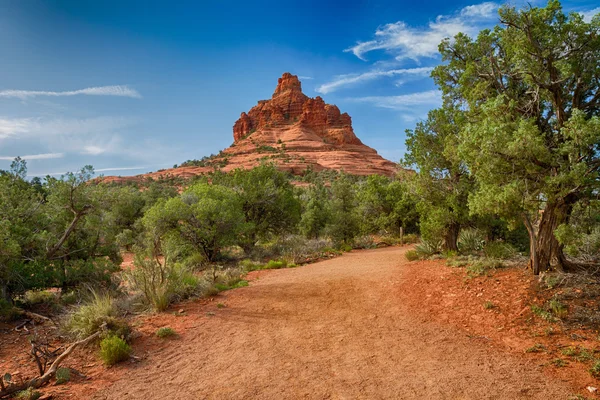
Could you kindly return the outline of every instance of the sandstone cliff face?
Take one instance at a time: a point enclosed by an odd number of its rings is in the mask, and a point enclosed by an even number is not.
[[[257,105],[247,112],[243,112],[233,126],[234,143],[204,166],[188,166],[165,170],[141,176],[156,178],[169,175],[187,177],[210,172],[217,166],[225,172],[238,168],[251,168],[265,161],[273,162],[281,169],[300,175],[310,168],[315,171],[328,169],[343,170],[348,173],[358,175],[380,174],[390,176],[399,171],[396,164],[383,158],[373,149],[363,144],[356,136],[353,130],[351,117],[346,113],[341,113],[337,106],[328,104],[320,97],[310,98],[304,94],[298,77],[285,72],[279,80],[271,99],[258,101]]]

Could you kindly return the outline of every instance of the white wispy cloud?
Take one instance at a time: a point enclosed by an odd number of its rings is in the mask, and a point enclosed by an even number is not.
[[[90,96],[112,96],[136,98],[142,98],[141,94],[136,90],[127,86],[117,85],[109,86],[91,87],[77,90],[67,91],[44,91],[22,90],[4,90],[0,91],[0,97],[11,98],[18,98],[22,100],[42,96],[58,97],[63,96],[92,95]]]
[[[53,159],[62,158],[64,157],[64,153],[42,153],[44,154],[25,155],[21,155],[19,156],[21,159],[28,160],[34,160]],[[0,160],[14,160],[17,156],[0,156]]]
[[[404,76],[411,76],[424,77],[429,75],[433,68],[431,67],[422,67],[420,68],[384,70],[375,70],[358,74],[348,74],[335,76],[332,81],[321,85],[315,90],[319,93],[326,94],[346,86],[358,84],[363,82],[370,81],[383,77]]]
[[[299,76],[297,77],[301,80],[311,80],[315,78],[308,76],[307,76]]]
[[[443,39],[454,36],[460,32],[473,35],[479,31],[482,23],[493,18],[499,5],[493,2],[487,2],[465,7],[456,14],[449,16],[440,15],[425,27],[413,27],[402,21],[383,25],[376,30],[374,40],[360,42],[344,51],[351,52],[359,58],[366,61],[366,53],[377,50],[382,50],[392,53],[397,60],[410,59],[417,61],[422,58],[430,58],[438,55],[438,46]]]
[[[583,16],[584,21],[589,23],[596,14],[600,13],[600,7],[597,7],[597,8],[587,11],[582,11],[578,12]]]
[[[31,124],[31,119],[24,119],[4,118],[0,117],[0,139],[3,139],[20,134],[28,131]]]
[[[423,106],[433,107],[441,104],[441,92],[436,90],[427,91],[407,94],[394,96],[370,96],[346,99],[349,101],[365,103],[369,103],[377,107],[403,111],[414,111],[416,107]]]

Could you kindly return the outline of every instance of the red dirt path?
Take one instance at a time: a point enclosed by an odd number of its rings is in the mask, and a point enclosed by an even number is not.
[[[493,334],[480,338],[476,323],[452,301],[452,297],[478,295],[456,286],[457,293],[446,293],[435,288],[458,282],[452,275],[454,271],[433,262],[409,263],[404,258],[405,248],[388,248],[348,253],[338,258],[298,268],[253,273],[251,286],[223,293],[210,303],[188,303],[178,307],[186,310],[182,317],[165,314],[147,318],[140,329],[144,335],[134,344],[135,354],[143,356],[140,362],[110,369],[107,373],[99,373],[92,381],[72,386],[74,396],[101,399],[482,399],[567,399],[570,394],[581,391],[584,383],[560,376],[540,364],[539,360],[522,354],[521,346],[507,348],[501,337],[518,337],[519,332],[494,330]],[[150,334],[162,325],[170,325],[180,332],[180,337],[170,341],[161,341]],[[432,275],[433,283],[420,269],[437,267],[441,273]],[[487,320],[479,303],[475,312],[476,318]],[[439,310],[445,303],[448,308],[445,314]],[[511,309],[525,304],[510,304]]]

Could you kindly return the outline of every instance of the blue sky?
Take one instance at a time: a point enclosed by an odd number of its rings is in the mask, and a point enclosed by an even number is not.
[[[0,150],[0,169],[6,169],[14,156],[24,156],[28,161],[30,175],[61,174],[91,163],[101,175],[131,175],[155,170],[218,152],[232,143],[232,126],[242,111],[248,111],[258,100],[270,98],[280,75],[287,71],[300,76],[305,94],[313,97],[319,95],[352,116],[356,135],[391,161],[398,161],[404,153],[405,132],[441,101],[428,72],[440,62],[436,47],[441,39],[461,31],[475,36],[480,29],[496,24],[498,3],[463,1],[293,1],[283,2],[251,1],[173,2],[133,1],[64,1],[0,0]],[[591,14],[599,11],[597,0],[562,2],[565,9]]]

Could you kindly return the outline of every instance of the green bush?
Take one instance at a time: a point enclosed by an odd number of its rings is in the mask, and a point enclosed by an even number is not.
[[[30,290],[25,293],[23,297],[23,301],[25,305],[30,306],[45,303],[52,303],[57,301],[57,295],[53,292],[45,290]]]
[[[405,244],[413,244],[418,243],[420,239],[419,235],[415,234],[407,234],[402,237],[402,242]]]
[[[8,301],[4,299],[0,298],[0,320],[9,321],[16,319],[19,315],[19,313],[17,309]]]
[[[551,311],[553,315],[559,318],[563,318],[568,314],[568,310],[566,306],[557,299],[555,298],[554,298],[549,301],[548,306],[549,310]]]
[[[190,269],[178,264],[169,264],[155,260],[145,259],[138,257],[136,260],[136,267],[126,275],[133,289],[141,292],[146,302],[155,310],[160,312],[166,310],[171,303],[182,300],[189,297],[198,292],[199,284],[198,278],[194,275]]]
[[[488,258],[480,258],[467,265],[466,271],[468,276],[472,278],[479,276],[486,275],[498,268],[502,268],[503,266],[502,262],[499,260]]]
[[[477,252],[483,249],[484,244],[485,240],[482,233],[478,230],[474,229],[465,229],[460,232],[458,240],[458,246],[461,253],[467,254]]]
[[[172,328],[168,327],[160,327],[156,332],[156,336],[160,338],[165,338],[172,337],[176,335],[176,333]]]
[[[509,259],[517,255],[517,250],[513,246],[509,244],[504,242],[495,241],[485,244],[483,249],[485,256],[490,258],[503,259]]]
[[[40,398],[41,397],[41,393],[33,388],[28,388],[28,389],[21,391],[16,394],[14,398],[20,400],[36,400]]]
[[[435,240],[423,240],[415,246],[415,250],[418,255],[420,259],[426,259],[441,252],[442,242],[441,240]]]
[[[287,262],[284,260],[269,260],[267,264],[264,267],[264,269],[277,269],[286,268],[287,266]]]
[[[101,295],[93,291],[91,301],[78,307],[68,315],[62,328],[71,336],[78,339],[82,339],[89,336],[98,331],[104,323],[107,329],[117,335],[124,337],[128,337],[130,330],[126,322],[119,317],[119,312],[113,299],[107,294]]]
[[[115,336],[108,336],[101,341],[100,346],[100,354],[102,359],[106,365],[113,365],[119,362],[127,360],[130,356],[132,349],[124,340],[119,337]]]
[[[412,261],[419,260],[420,258],[419,253],[415,250],[410,250],[405,253],[405,256],[408,261]]]
[[[57,369],[55,374],[56,382],[57,385],[63,384],[70,381],[71,377],[70,370],[69,368],[61,367]]]
[[[372,236],[368,235],[364,235],[366,236],[361,236],[354,239],[353,246],[354,248],[359,249],[373,249],[377,247],[377,246]]]

